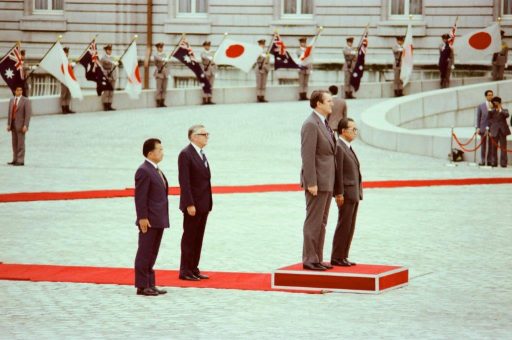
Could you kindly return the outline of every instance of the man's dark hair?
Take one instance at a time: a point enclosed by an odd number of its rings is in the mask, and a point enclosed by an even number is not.
[[[156,144],[161,144],[161,142],[159,139],[155,138],[151,138],[147,140],[146,140],[143,145],[143,153],[144,157],[147,157],[149,153],[150,152],[156,149]]]
[[[491,90],[487,90],[485,91],[485,95],[486,97],[489,92],[493,93],[493,91]]]
[[[341,134],[343,129],[347,129],[349,124],[349,122],[353,122],[355,121],[351,118],[342,118],[339,122],[337,128],[338,133]]]
[[[333,95],[337,95],[338,91],[338,87],[335,85],[331,85],[329,88],[329,92]]]
[[[491,102],[493,103],[497,103],[496,102],[501,104],[502,100],[500,97],[496,96],[493,98],[492,98]]]
[[[317,105],[318,102],[323,103],[323,95],[328,93],[327,91],[323,90],[316,90],[312,92],[310,99],[310,107],[314,109],[318,106]]]

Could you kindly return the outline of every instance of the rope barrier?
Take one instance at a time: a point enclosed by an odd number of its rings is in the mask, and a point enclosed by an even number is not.
[[[477,134],[477,132],[475,132],[466,143],[462,143],[458,142],[460,146],[466,146],[470,144],[473,140]]]
[[[510,153],[512,153],[512,150],[506,149],[506,145],[504,149],[503,146],[499,146],[497,142],[496,142],[492,136],[492,135],[489,134],[490,139],[493,145],[499,149],[503,152]]]
[[[472,149],[468,149],[464,147],[470,143],[468,142],[464,144],[460,142],[460,141],[454,132],[452,132],[452,136],[453,138],[462,150],[462,151],[467,152],[473,152],[479,149],[481,146],[483,142],[484,138],[481,139],[479,144],[474,147],[476,148]],[[476,132],[471,139],[470,142],[472,141],[476,134]]]

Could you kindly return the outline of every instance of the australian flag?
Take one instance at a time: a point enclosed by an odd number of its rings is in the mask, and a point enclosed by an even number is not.
[[[15,46],[1,59],[0,64],[0,73],[2,77],[14,95],[16,87],[20,87],[24,88],[23,66],[23,62],[20,51],[19,47]]]
[[[274,66],[276,70],[282,68],[296,68],[296,69],[300,68],[292,58],[289,53],[286,49],[284,42],[280,38],[279,34],[275,33],[271,48],[271,53],[274,57]]]
[[[112,85],[106,77],[103,72],[99,63],[97,50],[95,41],[92,41],[89,46],[87,50],[78,61],[85,69],[85,74],[87,80],[96,82],[96,89],[99,97],[103,91],[112,91],[113,89]]]
[[[366,29],[361,40],[361,42],[358,48],[358,54],[355,66],[353,72],[351,76],[350,83],[353,87],[355,91],[358,91],[363,74],[364,70],[365,58],[368,42],[368,30]]]
[[[211,85],[207,79],[201,66],[195,59],[193,52],[188,43],[188,42],[182,40],[179,45],[173,56],[193,71],[197,79],[201,84],[202,89],[204,93],[208,94],[212,93]]]

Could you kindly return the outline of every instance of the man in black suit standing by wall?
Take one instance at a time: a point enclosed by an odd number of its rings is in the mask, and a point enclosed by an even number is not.
[[[362,187],[362,179],[359,161],[351,146],[351,142],[356,138],[358,130],[354,121],[350,118],[344,118],[339,121],[338,128],[339,138],[337,142],[336,157],[336,169],[334,189],[335,200],[338,206],[338,220],[333,240],[331,260],[331,264],[335,266],[351,266],[357,264],[348,260],[350,247],[354,232],[359,202],[363,198]]]
[[[206,275],[201,273],[198,267],[200,258],[205,228],[209,212],[212,210],[212,203],[211,176],[210,167],[203,151],[208,142],[209,134],[203,125],[194,125],[188,129],[188,137],[191,143],[180,152],[178,159],[178,164],[180,191],[180,209],[183,213],[184,217],[183,222],[183,233],[181,243],[181,261],[179,278],[183,280],[196,281],[210,278]]]
[[[145,162],[139,167],[135,175],[135,202],[137,218],[136,224],[139,229],[138,249],[135,260],[135,285],[137,288],[137,295],[152,296],[166,294],[165,290],[158,289],[155,285],[155,273],[153,269],[158,253],[164,229],[169,227],[168,198],[168,183],[162,171],[158,168],[158,164],[163,158],[163,148],[160,140],[153,138],[145,141],[143,147],[143,154],[145,158]]]

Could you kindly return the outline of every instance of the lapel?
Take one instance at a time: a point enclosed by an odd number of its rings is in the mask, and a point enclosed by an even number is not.
[[[359,168],[360,165],[357,157],[353,151],[344,143],[344,141],[339,140],[338,143],[340,143],[344,149],[347,155],[348,153],[349,157],[351,157],[353,161],[357,164],[358,168]]]
[[[324,121],[320,120],[320,119],[315,112],[312,112],[313,118],[317,123],[318,127],[329,142],[333,151],[335,148],[335,142],[327,130]]]
[[[483,103],[482,106],[482,111],[484,114],[484,118],[488,117],[488,112],[489,114],[487,103],[487,101]]]
[[[189,146],[189,151],[192,155],[192,158],[196,163],[199,168],[202,169],[208,174],[210,173],[210,169],[209,164],[208,162],[208,167],[205,167],[205,166],[202,159],[191,143]]]
[[[163,183],[162,179],[159,174],[157,169],[150,163],[147,161],[145,161],[146,167],[151,170],[152,176],[156,179],[158,183],[161,183],[164,187],[166,190],[168,186],[168,184],[167,180],[165,176],[162,171],[162,176],[164,177],[165,183]]]

